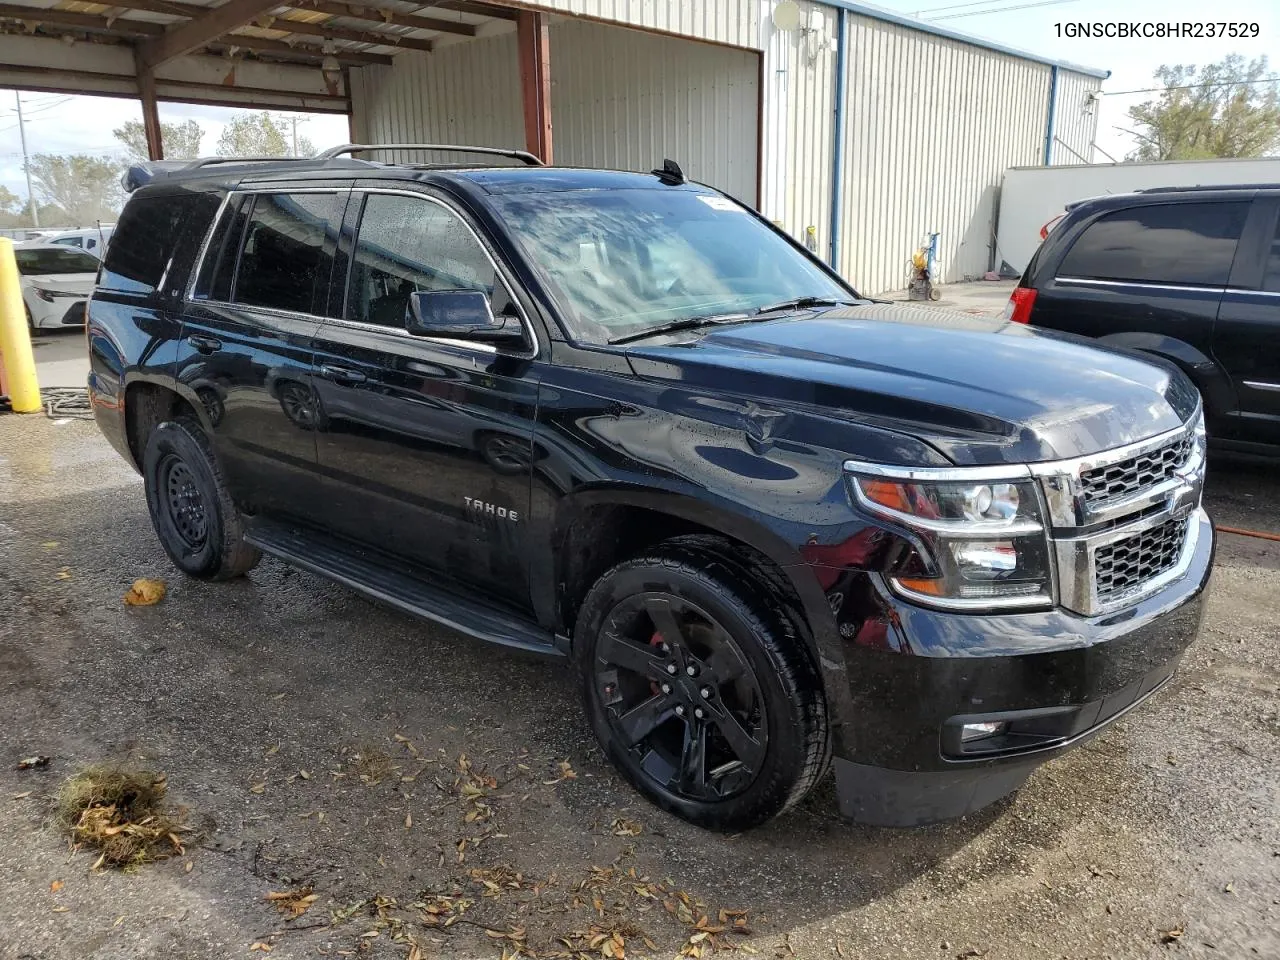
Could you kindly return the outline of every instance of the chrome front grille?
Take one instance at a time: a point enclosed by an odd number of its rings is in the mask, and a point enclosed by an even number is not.
[[[1080,482],[1086,503],[1092,505],[1135,494],[1175,477],[1177,471],[1186,464],[1193,451],[1193,437],[1188,433],[1156,449],[1136,455],[1115,463],[1081,471]]]
[[[1097,600],[1104,604],[1119,595],[1128,593],[1176,567],[1186,541],[1189,521],[1184,517],[1169,520],[1157,526],[1098,547],[1094,552],[1094,571]]]
[[[1031,465],[1032,474],[1039,477],[1051,525],[1051,545],[1056,557],[1059,602],[1065,608],[1087,616],[1106,614],[1136,603],[1177,579],[1186,568],[1205,522],[1200,506],[1205,464],[1205,439],[1202,415],[1198,410],[1183,426],[1159,436],[1121,448],[1070,460]]]

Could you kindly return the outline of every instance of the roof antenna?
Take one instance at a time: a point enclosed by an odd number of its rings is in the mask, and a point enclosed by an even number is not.
[[[655,169],[650,172],[656,176],[664,183],[670,185],[681,185],[685,183],[686,179],[682,170],[678,163],[670,159],[664,159],[663,164],[661,169]]]

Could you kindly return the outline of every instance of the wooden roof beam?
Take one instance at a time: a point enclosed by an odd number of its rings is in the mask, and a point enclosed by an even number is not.
[[[476,25],[390,10],[373,5],[341,0],[290,0],[290,6],[300,10],[312,10],[334,16],[365,20],[375,23],[387,23],[417,29],[446,33],[459,36],[474,37],[478,31]]]
[[[372,31],[362,31],[330,26],[326,24],[293,20],[282,17],[258,18],[250,25],[261,28],[330,39],[339,39],[357,43],[372,44],[430,52],[434,46],[430,40]]]
[[[140,45],[137,58],[141,67],[153,69],[161,64],[194,51],[280,6],[279,0],[229,0],[221,5],[209,9],[208,13],[187,21]]]

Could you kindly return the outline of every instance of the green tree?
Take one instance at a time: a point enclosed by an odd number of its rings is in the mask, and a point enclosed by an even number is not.
[[[1130,160],[1181,160],[1225,157],[1236,158],[1268,156],[1280,149],[1280,81],[1271,79],[1266,56],[1250,61],[1235,53],[1218,62],[1201,68],[1188,65],[1161,66],[1153,76],[1165,87],[1159,97],[1130,108],[1127,115],[1138,129],[1133,131],[1140,144],[1126,158]]]
[[[16,213],[22,202],[19,196],[15,194],[2,185],[0,185],[0,215],[11,215]]]
[[[193,159],[199,156],[204,130],[195,120],[189,119],[181,123],[161,123],[161,138],[165,159]],[[113,135],[126,146],[130,161],[144,161],[149,158],[144,123],[132,120],[113,130]]]
[[[92,226],[97,220],[113,220],[120,209],[123,191],[119,179],[121,170],[118,162],[111,158],[81,154],[67,156],[36,153],[29,161],[33,184],[41,203],[42,224],[44,204],[53,204],[64,212],[68,221],[60,226],[75,227]]]
[[[256,113],[237,113],[224,128],[216,148],[217,155],[225,157],[268,157],[293,155],[293,131],[291,122],[274,120],[267,111]],[[316,150],[310,140],[303,136],[297,136],[297,156],[312,156]]]

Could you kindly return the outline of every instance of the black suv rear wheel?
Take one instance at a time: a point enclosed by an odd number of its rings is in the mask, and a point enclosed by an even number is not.
[[[819,679],[808,654],[783,615],[730,565],[678,538],[649,555],[622,562],[602,576],[586,597],[576,627],[575,647],[582,669],[586,709],[594,732],[615,765],[641,791],[660,806],[702,827],[733,832],[760,824],[799,802],[825,771],[829,751],[826,711]]]
[[[213,580],[229,579],[247,573],[260,561],[259,551],[244,541],[242,521],[229,495],[206,436],[196,420],[186,417],[158,424],[148,436],[143,459],[143,475],[148,506],[154,529],[174,565],[192,577]]]

